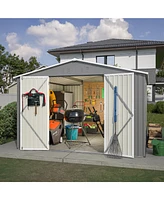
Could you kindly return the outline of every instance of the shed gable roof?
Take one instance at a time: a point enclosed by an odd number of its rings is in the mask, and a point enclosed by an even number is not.
[[[101,75],[110,73],[114,74],[115,73],[130,73],[132,72],[138,74],[142,74],[148,77],[148,73],[137,70],[133,70],[117,67],[109,65],[102,64],[86,61],[77,59],[73,59],[68,61],[47,67],[36,70],[23,74],[14,77],[15,80],[16,79],[22,76],[26,76],[30,75],[35,76],[46,76],[55,77],[69,76],[84,76]]]

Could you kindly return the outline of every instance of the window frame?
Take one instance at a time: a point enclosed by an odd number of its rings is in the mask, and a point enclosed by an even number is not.
[[[109,56],[114,57],[114,66],[115,64],[115,55],[100,55],[98,56],[96,56],[96,64],[97,62],[98,64],[97,59],[99,57],[103,57],[104,59],[104,63],[103,64],[104,64],[108,65],[107,62],[107,57],[111,57]],[[99,63],[100,64],[102,64],[103,63]]]

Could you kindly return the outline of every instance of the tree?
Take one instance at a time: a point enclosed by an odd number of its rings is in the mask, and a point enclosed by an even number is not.
[[[5,46],[4,48],[1,44],[0,47],[0,72],[6,64],[6,60],[8,53],[9,52],[5,52]]]
[[[27,71],[31,71],[36,69],[36,68],[40,67],[40,63],[37,61],[36,57],[32,56],[31,58],[30,56],[29,63]]]
[[[27,61],[26,62],[23,58],[19,58],[19,56],[15,54],[11,55],[13,54],[8,53],[2,45],[0,45],[0,86],[6,87],[12,83],[13,81],[13,77],[24,73],[29,72],[33,70],[34,70],[40,66],[40,64],[37,60],[37,58],[33,56]]]

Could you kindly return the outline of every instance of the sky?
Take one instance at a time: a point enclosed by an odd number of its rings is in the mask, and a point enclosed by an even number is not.
[[[15,9],[13,13],[8,12],[4,9],[0,10],[5,12],[0,17],[0,44],[4,46],[8,52],[13,53],[27,60],[32,56],[36,56],[41,65],[52,65],[57,63],[55,57],[47,53],[48,50],[62,47],[85,43],[89,41],[95,41],[113,38],[128,39],[151,40],[164,40],[164,18],[149,17],[127,17],[126,11],[124,14],[121,13],[122,9],[117,8],[117,12],[126,17],[118,17],[114,12],[111,14],[114,9],[107,9],[109,12],[105,12],[106,6],[102,12],[96,12],[96,18],[95,15],[88,15],[88,4],[85,0],[78,9],[72,8],[72,11],[63,6],[63,0],[59,1],[61,2],[59,8],[63,7],[61,15],[61,9],[56,9],[57,6],[52,6],[48,3],[48,13],[42,11],[44,7],[44,5],[38,9],[38,4],[36,4],[37,8],[36,10],[41,12],[36,15],[33,8],[30,3],[33,1],[29,0],[27,4],[23,5],[23,9],[19,8]],[[60,17],[53,18],[48,14],[52,12],[56,13],[52,15]],[[143,12],[142,6],[139,11],[136,6],[137,13],[140,11],[141,16]],[[100,10],[100,5],[96,8]],[[9,5],[7,2],[4,7]],[[148,8],[151,9],[151,3]],[[69,0],[71,5],[72,0]],[[13,1],[11,1],[10,8]],[[82,10],[83,15],[80,14]],[[73,12],[76,16],[72,15]],[[85,12],[83,11],[85,6]],[[66,14],[63,16],[66,10]],[[95,8],[91,10],[96,10]],[[154,9],[153,4],[152,7]]]
[[[8,52],[13,53],[22,57],[26,60],[28,60],[30,56],[36,56],[41,65],[52,65],[56,63],[55,57],[47,53],[47,50],[67,46],[83,43],[90,41],[94,41],[108,39],[113,38],[128,39],[151,40],[164,40],[164,19],[150,18],[0,18],[0,44],[4,46]]]

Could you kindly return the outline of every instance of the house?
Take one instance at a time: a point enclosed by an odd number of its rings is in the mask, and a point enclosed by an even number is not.
[[[75,58],[93,62],[105,64],[110,65],[114,65],[118,67],[127,69],[138,70],[149,73],[148,97],[148,101],[155,101],[155,95],[156,73],[156,69],[161,67],[163,61],[164,47],[164,41],[157,41],[141,40],[119,39],[109,39],[105,40],[93,42],[89,42],[72,46],[65,47],[53,49],[48,50],[48,53],[52,55],[60,58],[61,63],[69,60]]]

